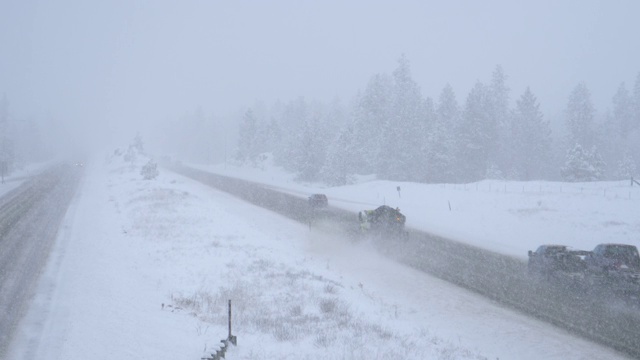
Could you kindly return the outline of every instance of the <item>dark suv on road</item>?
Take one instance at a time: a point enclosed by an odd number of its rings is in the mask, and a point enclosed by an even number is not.
[[[632,245],[620,244],[599,244],[594,249],[590,255],[586,259],[589,269],[596,272],[615,271],[621,269],[634,269],[640,271],[640,256],[636,247]]]
[[[640,256],[637,248],[633,245],[619,244],[599,244],[594,249],[585,259],[586,265],[591,275],[602,277],[611,282],[622,282],[627,283],[640,284]]]

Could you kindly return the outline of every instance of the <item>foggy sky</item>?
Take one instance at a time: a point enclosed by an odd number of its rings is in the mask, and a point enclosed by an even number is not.
[[[604,113],[620,83],[624,81],[630,90],[640,69],[639,23],[640,2],[631,0],[515,1],[215,1],[209,0],[167,1],[3,0],[0,4],[0,95],[7,94],[12,116],[70,120],[79,129],[100,129],[101,134],[114,129],[142,127],[159,119],[176,118],[199,107],[209,114],[224,116],[259,99],[268,104],[278,99],[287,101],[299,96],[328,102],[337,96],[348,102],[365,85],[373,74],[392,72],[403,52],[410,62],[413,75],[424,95],[436,99],[446,83],[452,84],[461,105],[475,81],[488,82],[496,65],[501,64],[507,76],[513,102],[530,85],[548,119],[560,116],[572,89],[582,80],[590,87],[597,110]]]

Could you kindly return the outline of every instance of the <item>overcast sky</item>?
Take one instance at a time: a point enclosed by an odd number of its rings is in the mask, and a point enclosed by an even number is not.
[[[0,94],[7,95],[14,117],[61,118],[77,121],[79,127],[102,123],[117,124],[177,117],[201,106],[205,113],[223,116],[259,99],[269,104],[276,99],[287,101],[299,96],[328,101],[337,96],[346,101],[363,88],[374,73],[392,73],[401,54],[405,53],[424,95],[436,99],[446,83],[451,83],[461,104],[475,81],[488,82],[496,64],[501,64],[508,77],[512,100],[520,96],[528,84],[540,101],[547,118],[560,114],[572,89],[583,80],[590,89],[598,111],[604,111],[623,80],[630,90],[640,69],[640,1],[550,0],[526,1],[235,1],[191,0],[171,1],[1,0],[0,5]]]

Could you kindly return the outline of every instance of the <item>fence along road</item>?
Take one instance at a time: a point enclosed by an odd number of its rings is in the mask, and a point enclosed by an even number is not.
[[[70,203],[81,175],[82,169],[64,165],[51,168],[0,198],[0,359],[4,358],[11,340],[21,319],[27,310],[40,274],[48,258],[50,250],[56,238],[58,228]]]
[[[537,318],[566,329],[586,338],[640,359],[640,313],[637,306],[629,306],[620,299],[613,297],[607,289],[592,289],[582,286],[573,287],[534,279],[527,275],[526,263],[519,259],[411,229],[409,239],[379,239],[376,246],[387,255],[411,266],[473,291]],[[279,192],[257,183],[210,173],[184,166],[171,165],[170,169],[195,180],[229,193],[254,204],[279,213],[297,221],[311,224],[314,220],[314,215],[304,198]],[[329,223],[333,230],[338,229],[348,238],[357,229],[357,214],[336,208],[330,208],[322,212],[323,224]]]

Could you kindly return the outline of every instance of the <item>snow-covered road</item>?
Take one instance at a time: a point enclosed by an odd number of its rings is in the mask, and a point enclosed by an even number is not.
[[[80,174],[69,166],[55,166],[5,194],[0,200],[0,358],[4,355],[20,321],[26,311],[41,272],[49,255],[50,248],[55,241],[58,227],[75,189]]]
[[[232,299],[235,305],[234,332],[240,344],[226,355],[230,359],[395,359],[625,359],[620,354],[513,311],[443,281],[398,264],[376,253],[366,242],[355,244],[311,231],[308,227],[244,202],[173,173],[164,172],[154,181],[141,180],[139,166],[130,166],[117,156],[106,163],[100,158],[87,166],[84,182],[67,216],[33,305],[7,359],[199,359],[205,347],[226,336],[226,299]]]

